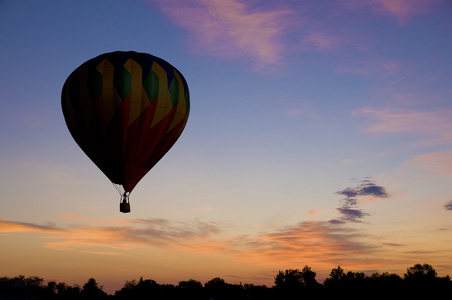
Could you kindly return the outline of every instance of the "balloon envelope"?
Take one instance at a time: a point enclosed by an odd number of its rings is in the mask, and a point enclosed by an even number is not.
[[[75,141],[86,154],[113,183],[123,187],[125,193],[130,193],[147,172],[164,156],[180,136],[187,122],[190,108],[188,87],[186,81],[180,72],[164,60],[148,54],[129,51],[106,53],[85,62],[67,78],[62,91],[62,109],[67,126]]]

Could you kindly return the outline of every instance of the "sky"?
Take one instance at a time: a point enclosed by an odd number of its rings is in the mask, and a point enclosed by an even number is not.
[[[440,276],[452,275],[452,38],[452,3],[447,0],[350,0],[308,1],[282,0],[137,0],[23,1],[1,0],[0,5],[0,200],[0,276],[35,276],[82,286],[92,276],[111,294],[126,282],[141,277],[172,285],[191,278],[204,283],[217,276],[229,283],[250,283],[271,286],[278,271],[310,266],[321,283],[337,265],[350,272],[403,274],[416,263],[430,263]],[[158,164],[141,180],[131,195],[131,214],[119,213],[120,196],[102,172],[80,150],[67,129],[61,109],[61,89],[68,75],[84,62],[103,53],[119,50],[150,53],[171,63],[183,74],[189,85],[191,106],[188,123],[180,139]]]

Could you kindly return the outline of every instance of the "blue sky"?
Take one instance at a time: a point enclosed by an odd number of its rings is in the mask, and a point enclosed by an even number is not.
[[[452,114],[452,27],[450,2],[437,0],[295,1],[183,0],[73,1],[0,1],[0,105],[0,187],[3,199],[0,203],[0,233],[2,256],[0,263],[5,276],[24,274],[81,284],[93,276],[110,291],[120,288],[125,281],[143,276],[165,284],[193,278],[204,282],[218,275],[231,283],[246,282],[272,285],[273,278],[279,269],[311,267],[322,279],[337,265],[352,271],[403,273],[415,263],[431,263],[440,275],[452,274],[451,240]],[[191,110],[187,127],[178,142],[138,185],[131,196],[132,214],[125,215],[118,212],[119,196],[111,184],[77,146],[66,127],[60,105],[61,89],[68,75],[83,62],[98,55],[116,50],[146,52],[167,60],[183,73],[190,88]]]

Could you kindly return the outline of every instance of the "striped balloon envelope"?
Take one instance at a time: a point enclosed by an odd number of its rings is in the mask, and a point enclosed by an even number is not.
[[[61,100],[64,117],[68,128],[75,141],[85,153],[110,180],[121,194],[121,211],[130,212],[129,195],[137,184],[146,174],[168,151],[180,136],[188,120],[190,106],[188,85],[182,74],[175,68],[163,59],[144,53],[118,51],[101,55],[85,62],[69,75],[63,87]]]

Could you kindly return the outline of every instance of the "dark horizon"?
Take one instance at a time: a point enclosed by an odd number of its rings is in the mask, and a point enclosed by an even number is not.
[[[296,269],[288,269],[278,272],[274,278],[274,285],[270,287],[249,283],[231,284],[218,277],[213,278],[204,284],[194,279],[180,281],[178,285],[168,284],[160,284],[151,279],[143,279],[126,281],[123,287],[110,294],[106,293],[103,288],[94,278],[90,278],[83,286],[76,285],[70,286],[63,282],[47,281],[37,276],[0,277],[0,299],[115,299],[141,299],[145,297],[152,297],[152,299],[196,299],[200,300],[205,299],[281,299],[281,297],[325,296],[354,294],[358,295],[372,290],[372,296],[385,295],[385,299],[395,299],[401,296],[434,296],[452,292],[452,283],[449,275],[440,278],[433,266],[423,263],[407,268],[407,272],[402,277],[396,274],[386,272],[367,275],[361,272],[346,271],[339,266],[332,269],[328,277],[320,284],[316,279],[316,272],[306,265],[302,270]]]

